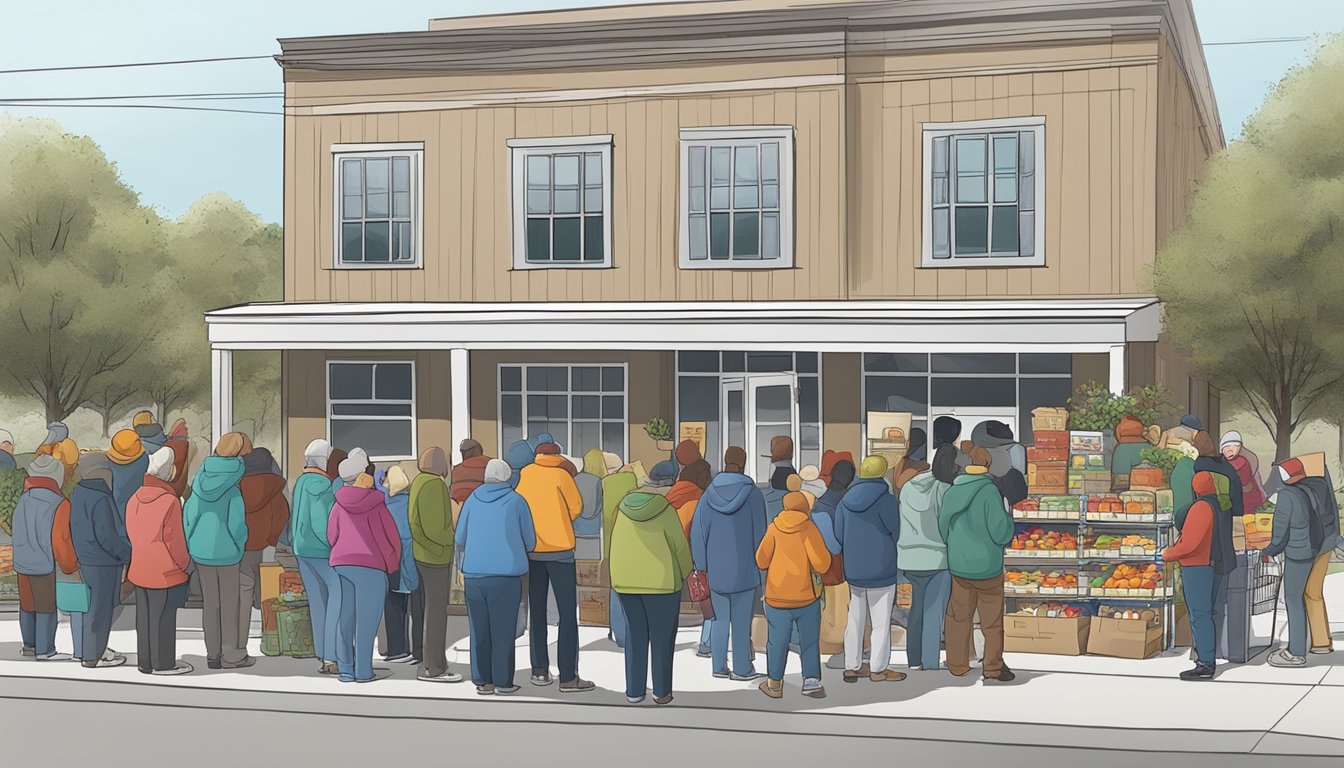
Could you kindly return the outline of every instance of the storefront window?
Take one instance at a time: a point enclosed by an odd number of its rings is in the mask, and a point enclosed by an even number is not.
[[[549,432],[568,455],[579,457],[595,447],[625,457],[627,422],[624,366],[615,365],[501,365],[499,369],[500,390],[499,419],[501,454],[514,442]]]

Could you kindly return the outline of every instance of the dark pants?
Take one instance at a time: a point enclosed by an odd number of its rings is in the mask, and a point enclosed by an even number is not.
[[[477,685],[494,685],[501,688],[512,687],[516,663],[515,638],[515,625],[522,594],[522,586],[520,577],[501,576],[497,577],[471,577],[464,580],[470,631],[470,652],[472,680]]]
[[[1217,579],[1212,566],[1182,566],[1181,571],[1183,593],[1186,601],[1191,628],[1191,633],[1197,661],[1200,665],[1211,666],[1216,665],[1216,636],[1214,620],[1214,607],[1217,589]]]
[[[1227,624],[1228,602],[1228,585],[1231,575],[1214,573],[1214,597],[1212,609],[1212,617],[1215,634],[1215,656],[1229,658],[1232,654],[1228,644],[1230,635]]]
[[[424,626],[425,612],[423,586],[418,586],[415,590],[409,593],[393,591],[389,590],[386,596],[384,610],[384,620],[387,638],[386,654],[389,658],[410,654],[415,660],[423,659],[424,645]]]
[[[81,653],[83,659],[92,661],[101,659],[107,648],[115,610],[120,601],[122,566],[82,566],[79,571],[90,592],[89,608],[83,620]]]
[[[185,603],[188,587],[185,583],[168,589],[149,589],[137,587],[135,591],[136,604],[137,658],[138,668],[143,672],[173,670],[176,664],[176,611]]]
[[[952,579],[949,571],[945,570],[929,571],[907,571],[906,575],[912,586],[912,606],[909,616],[906,639],[908,664],[912,667],[918,666],[932,671],[940,667],[940,643],[943,637],[944,621],[950,596]]]
[[[1282,593],[1287,614],[1289,634],[1287,648],[1288,653],[1297,657],[1305,657],[1310,644],[1305,595],[1308,580],[1313,564],[1313,560],[1301,561],[1285,559],[1282,580]]]
[[[561,683],[577,678],[578,646],[576,569],[574,562],[543,561],[529,560],[530,658],[533,675],[545,674],[549,671],[548,626],[546,621],[547,591],[553,588],[560,616],[557,641],[557,663]]]
[[[678,621],[680,592],[660,594],[639,594],[617,593],[627,620],[627,643],[624,649],[627,697],[637,699],[645,695],[651,656],[653,691],[655,698],[672,694],[673,678],[673,662]]]
[[[419,574],[424,603],[424,625],[422,653],[422,674],[436,678],[449,670],[446,656],[448,608],[452,569],[451,565],[438,566],[417,562],[416,566]]]
[[[1004,631],[1003,627],[1004,600],[1002,575],[980,580],[964,579],[954,575],[946,616],[945,639],[948,669],[955,675],[966,675],[970,669],[970,658],[973,654],[973,633],[975,614],[979,614],[980,625],[985,641],[983,664],[984,677],[997,678],[1003,668]]]

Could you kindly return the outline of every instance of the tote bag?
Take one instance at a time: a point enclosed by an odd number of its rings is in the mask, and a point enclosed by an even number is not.
[[[75,582],[57,581],[56,586],[56,600],[58,610],[68,613],[88,613],[90,602],[89,586],[81,582]]]

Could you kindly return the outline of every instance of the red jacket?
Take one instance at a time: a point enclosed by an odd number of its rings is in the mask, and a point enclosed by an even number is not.
[[[143,486],[135,492],[127,504],[126,527],[132,550],[128,578],[136,586],[148,589],[166,589],[186,582],[189,577],[186,570],[190,563],[184,528],[181,502],[172,486],[156,478],[146,477]]]
[[[290,518],[290,506],[284,495],[286,485],[284,477],[270,473],[244,474],[239,484],[244,503],[248,534],[245,551],[258,551],[277,544],[280,536]]]
[[[484,483],[484,471],[491,457],[482,455],[467,458],[452,468],[450,479],[450,499],[463,505],[471,493]]]
[[[1211,564],[1211,550],[1213,535],[1215,508],[1205,497],[1216,496],[1217,491],[1212,474],[1206,471],[1195,473],[1192,483],[1192,487],[1197,499],[1189,509],[1184,525],[1176,542],[1166,548],[1162,554],[1164,560],[1177,562],[1184,567],[1207,566]]]

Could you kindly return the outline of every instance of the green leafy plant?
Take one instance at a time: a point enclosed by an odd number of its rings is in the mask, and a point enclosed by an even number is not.
[[[22,470],[11,470],[0,473],[0,530],[7,535],[12,535],[12,516],[22,491],[25,475]]]
[[[665,441],[671,439],[671,428],[669,423],[664,419],[655,417],[649,421],[645,427],[646,432],[650,438],[656,441]]]
[[[1071,429],[1085,431],[1114,430],[1121,418],[1128,415],[1136,417],[1145,425],[1157,423],[1168,417],[1173,407],[1170,392],[1160,385],[1137,388],[1128,393],[1117,395],[1113,393],[1104,385],[1094,381],[1084,384],[1077,388],[1069,401]]]
[[[1168,480],[1177,463],[1184,457],[1179,450],[1150,447],[1141,449],[1140,455],[1143,462],[1151,466],[1162,469]]]

